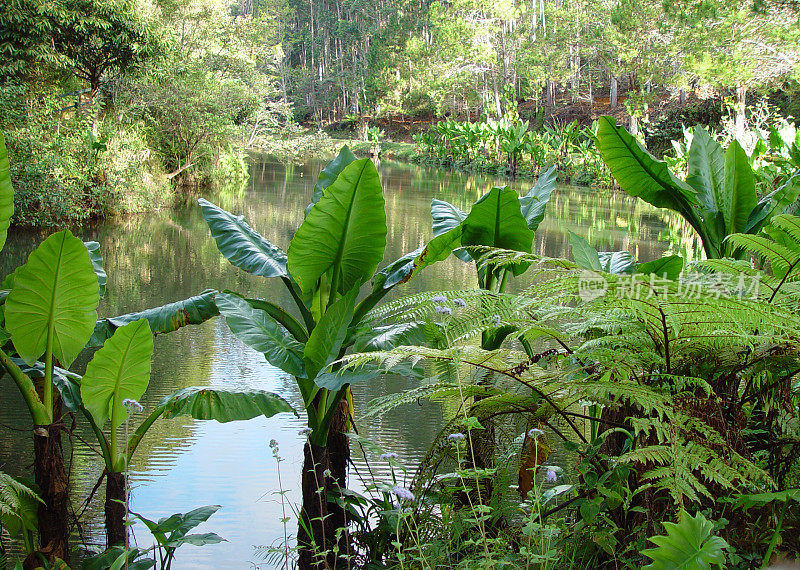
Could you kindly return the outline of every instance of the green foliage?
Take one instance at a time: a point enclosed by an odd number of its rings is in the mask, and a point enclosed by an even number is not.
[[[234,421],[247,420],[261,416],[269,418],[278,413],[289,412],[296,413],[293,407],[281,397],[272,393],[256,390],[217,390],[205,388],[191,387],[176,392],[166,397],[158,406],[164,408],[163,414],[165,418],[172,418],[184,415],[188,415],[195,419],[204,420],[213,420],[223,423]]]
[[[85,561],[84,566],[87,570],[119,570],[126,568],[137,570],[145,570],[155,567],[158,559],[158,570],[169,570],[174,560],[177,549],[186,544],[200,546],[217,544],[226,540],[215,533],[188,534],[198,525],[206,521],[221,507],[217,504],[198,508],[186,513],[177,513],[170,516],[161,518],[156,522],[136,513],[130,513],[147,527],[156,541],[152,547],[145,549],[114,546],[102,553]]]
[[[295,234],[288,250],[288,269],[304,293],[308,294],[317,288],[317,282],[324,275],[328,276],[333,295],[343,295],[356,286],[360,286],[371,277],[383,256],[386,242],[386,222],[382,190],[377,171],[371,160],[367,158],[351,162],[325,190]]]
[[[665,522],[664,526],[667,534],[648,538],[657,546],[641,552],[653,560],[652,564],[642,567],[648,570],[673,569],[699,570],[712,567],[724,567],[726,562],[725,551],[728,547],[726,541],[719,537],[713,535],[714,529],[714,524],[710,522],[699,512],[694,518],[685,511],[681,511],[679,517],[680,523]]]
[[[128,410],[122,405],[125,399],[140,400],[149,382],[150,370],[150,358],[153,350],[152,335],[147,321],[143,319],[128,324],[117,329],[112,337],[108,339],[100,350],[96,352],[89,364],[81,382],[81,396],[84,406],[91,415],[96,424],[101,428],[110,418],[112,430],[116,430],[128,416]]]
[[[125,104],[132,119],[138,120],[144,125],[150,146],[157,152],[166,167],[175,177],[197,165],[206,169],[210,167],[212,159],[219,150],[234,134],[237,126],[247,121],[257,109],[258,103],[255,92],[240,80],[222,77],[195,64],[177,67],[159,68],[150,73],[131,78],[124,87],[119,99]]]
[[[708,259],[735,256],[736,252],[724,239],[735,232],[755,233],[773,212],[770,195],[759,202],[756,193],[753,171],[746,154],[736,141],[732,141],[724,155],[721,147],[700,127],[696,128],[694,137],[688,151],[686,181],[680,180],[670,171],[665,162],[657,160],[644,149],[641,144],[612,118],[601,117],[597,134],[597,143],[604,160],[622,189],[633,196],[639,197],[657,207],[679,212],[700,236]]]
[[[528,130],[528,122],[517,122],[505,117],[498,121],[489,119],[476,122],[460,122],[450,119],[432,125],[430,132],[419,133],[414,137],[420,160],[472,170],[506,171],[509,175],[538,173],[540,178],[545,177],[544,169],[556,168],[565,173],[565,177],[577,183],[597,182],[605,185],[608,181],[608,175],[594,146],[591,129],[579,127],[574,121],[562,127],[547,127],[542,131]]]
[[[42,501],[32,484],[24,480],[15,478],[0,471],[0,524],[13,537],[21,537],[24,545],[26,554],[33,552],[33,535],[37,528],[37,507]]]
[[[361,319],[392,288],[429,263],[429,252],[424,248],[405,256],[373,277],[374,272],[383,256],[386,232],[384,202],[377,172],[369,159],[356,160],[345,146],[337,158],[322,171],[315,187],[314,202],[290,243],[288,255],[262,237],[242,220],[205,201],[200,202],[204,216],[223,255],[235,265],[247,271],[268,276],[280,276],[302,317],[302,324],[286,310],[268,301],[244,298],[231,293],[217,294],[217,307],[234,333],[242,342],[263,353],[270,362],[295,377],[307,412],[312,441],[317,445],[325,445],[331,420],[351,381],[374,377],[380,373],[375,369],[360,375],[334,378],[338,370],[329,368],[358,338],[347,331],[359,331]],[[372,292],[357,305],[355,300],[360,288],[371,276],[373,280]],[[448,256],[452,248],[442,254]]]
[[[118,316],[100,319],[95,322],[93,333],[87,344],[88,347],[100,347],[118,328],[141,319],[147,319],[152,333],[157,334],[172,332],[184,326],[200,324],[219,314],[215,301],[216,291],[212,290],[206,290],[200,294],[186,299],[141,311]]]
[[[154,29],[154,22],[145,19],[145,13],[135,0],[61,0],[61,14],[52,22],[49,37],[53,50],[58,54],[60,64],[72,69],[75,75],[88,83],[94,95],[108,72],[123,72],[130,68],[138,66],[158,53],[161,47]]]
[[[66,365],[70,365],[89,339],[96,319],[96,309],[99,299],[97,280],[86,247],[68,229],[48,237],[30,256],[26,264],[14,273],[12,287],[5,304],[6,325],[11,335],[15,348],[28,364],[32,364],[44,354],[48,358],[56,358]]]
[[[800,335],[793,313],[737,291],[707,289],[703,283],[678,282],[636,273],[610,274],[594,268],[605,285],[597,296],[581,299],[582,272],[567,260],[547,260],[531,254],[494,251],[478,261],[498,267],[536,262],[531,287],[518,295],[462,291],[422,293],[384,305],[368,315],[384,327],[377,334],[397,334],[377,351],[344,357],[344,369],[374,365],[390,370],[409,361],[425,361],[425,380],[417,389],[373,401],[371,414],[380,414],[418,398],[457,399],[453,410],[467,410],[476,417],[506,418],[494,426],[496,442],[524,441],[523,426],[539,426],[568,452],[577,454],[580,465],[569,481],[574,486],[537,529],[555,523],[564,537],[553,555],[583,566],[597,566],[608,560],[636,565],[644,545],[644,528],[680,510],[708,507],[716,518],[736,519],[723,530],[724,538],[708,540],[699,533],[696,545],[716,548],[726,540],[741,553],[759,551],[750,539],[751,524],[728,511],[735,497],[751,489],[785,488],[781,465],[791,465],[797,435],[782,427],[788,419],[762,411],[778,405],[795,419],[799,410],[788,412],[784,383],[797,372]],[[440,471],[451,444],[446,437],[458,424],[449,423],[420,466],[412,487],[420,506],[408,522],[409,532],[399,539],[403,549],[424,549],[425,556],[435,556],[435,541],[448,541],[447,526],[425,539],[414,535],[416,525],[432,525],[424,506],[432,502],[442,517],[452,508],[460,519],[500,517],[514,530],[520,522],[502,509],[516,500],[493,490],[491,501],[449,502],[444,493],[448,476]],[[469,532],[478,549],[448,554],[459,560],[485,556],[496,546],[476,521]],[[478,334],[499,325],[514,331],[502,347],[485,351],[474,342]],[[510,459],[495,456],[495,466],[512,469],[524,461],[524,453],[511,451]],[[405,331],[423,332],[426,346],[411,346]],[[784,531],[769,532],[771,549]],[[517,450],[508,443],[496,443],[496,450]],[[781,453],[774,453],[776,441],[787,442]],[[440,306],[451,307],[452,315],[441,316]],[[487,372],[496,375],[496,382],[485,384]],[[492,489],[503,489],[499,479],[492,478]],[[664,259],[667,267],[680,260]],[[656,513],[647,505],[662,505]],[[733,402],[734,410],[720,403]]]
[[[13,195],[13,188],[11,184],[10,171],[4,135],[0,131],[0,251],[3,247],[14,210]]]

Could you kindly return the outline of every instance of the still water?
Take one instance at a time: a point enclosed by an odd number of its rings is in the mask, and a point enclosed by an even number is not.
[[[305,419],[282,413],[272,418],[222,424],[189,419],[159,420],[145,438],[132,462],[132,510],[152,519],[214,503],[223,507],[196,531],[216,532],[228,541],[217,545],[180,548],[173,568],[266,568],[261,547],[280,544],[284,536],[278,466],[268,446],[270,439],[278,441],[289,534],[297,532],[293,506],[300,503],[298,487]],[[232,290],[287,305],[290,299],[279,281],[259,279],[235,269],[219,254],[193,198],[185,206],[101,224],[78,231],[79,238],[100,242],[108,278],[107,292],[99,307],[100,316],[111,316],[139,310],[188,297],[209,288]],[[554,257],[570,257],[568,230],[581,234],[600,250],[627,250],[644,262],[669,252],[687,254],[697,249],[691,234],[674,214],[657,210],[620,192],[561,186],[551,200],[545,220],[536,234],[535,252]],[[142,403],[149,412],[163,396],[187,386],[246,387],[277,392],[302,411],[301,400],[292,380],[234,338],[220,318],[156,338],[151,381]],[[445,199],[464,209],[501,180],[397,163],[382,163],[379,168],[386,198],[388,230],[385,264],[414,249],[432,237],[429,208],[431,198]],[[302,165],[285,165],[260,155],[252,158],[250,181],[240,188],[222,190],[203,196],[228,210],[244,216],[261,234],[285,249],[301,220],[323,162],[311,161]],[[445,412],[439,404],[414,405],[357,425],[359,433],[413,468],[438,433]],[[79,424],[73,446],[69,447],[74,511],[86,509],[75,541],[102,545],[102,488],[86,508],[84,504],[103,469],[102,460],[77,438],[92,441],[91,432]],[[18,476],[31,474],[32,448],[27,410],[9,377],[0,377],[0,469]],[[474,268],[451,256],[402,287],[398,294],[435,289],[473,288],[477,283]],[[10,234],[0,264],[0,276],[22,262],[46,234],[17,231]],[[393,377],[353,387],[356,410],[364,408],[371,399],[408,388],[408,380]],[[374,453],[361,454],[355,447],[357,470],[389,476]],[[152,541],[143,526],[133,527],[139,546],[148,547]],[[512,183],[519,193],[527,192],[530,182]]]

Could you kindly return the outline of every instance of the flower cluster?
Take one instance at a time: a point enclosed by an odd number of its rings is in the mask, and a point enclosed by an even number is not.
[[[406,488],[399,485],[395,485],[392,489],[392,493],[400,499],[403,500],[413,501],[415,497],[411,491]]]
[[[453,433],[448,435],[447,439],[450,441],[457,441],[464,440],[466,436],[462,433],[458,432],[457,433]]]
[[[144,409],[140,403],[134,399],[123,399],[122,404],[130,413],[134,410],[141,413]]]
[[[398,458],[398,454],[393,452],[388,452],[380,455],[380,460],[394,459]]]

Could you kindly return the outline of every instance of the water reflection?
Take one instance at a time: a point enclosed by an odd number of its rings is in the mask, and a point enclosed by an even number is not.
[[[175,568],[214,567],[242,568],[259,561],[252,547],[271,544],[283,537],[275,462],[267,446],[271,438],[279,442],[282,477],[290,504],[300,502],[296,487],[302,455],[301,437],[302,419],[286,415],[226,425],[182,419],[157,421],[133,459],[133,510],[153,518],[207,504],[220,504],[224,507],[197,531],[216,531],[230,542],[203,548],[186,547],[180,552]],[[194,295],[207,288],[231,289],[288,306],[290,298],[279,281],[252,277],[231,267],[220,255],[191,196],[185,207],[104,223],[75,232],[82,238],[100,241],[108,277],[107,295],[98,310],[103,317],[142,309]],[[621,193],[564,186],[554,196],[536,238],[535,251],[552,257],[569,256],[568,229],[579,233],[600,249],[627,249],[642,261],[660,257],[664,252],[687,253],[696,250],[695,238],[678,216],[654,209]],[[142,401],[148,411],[165,395],[186,386],[254,387],[278,392],[299,408],[302,402],[291,379],[237,341],[220,319],[156,338],[151,384]],[[501,180],[384,161],[379,168],[385,191],[388,225],[386,263],[420,246],[431,237],[429,208],[431,197],[447,200],[464,209]],[[243,187],[225,189],[205,197],[242,216],[269,239],[285,249],[303,216],[322,162],[283,165],[264,157],[253,157],[251,180]],[[445,410],[438,404],[413,405],[357,426],[361,435],[396,453],[410,466],[418,462],[439,430]],[[5,426],[30,427],[27,410],[9,378],[0,378],[0,468],[13,474],[29,474],[32,451],[30,432],[15,432]],[[402,287],[398,294],[423,290],[474,287],[477,281],[472,268],[451,257]],[[102,460],[76,438],[72,453],[72,482],[75,510],[79,510],[102,471]],[[14,231],[9,237],[0,266],[3,275],[21,262],[45,236],[39,232]],[[363,409],[372,398],[410,387],[407,379],[390,377],[353,388],[356,408]],[[102,543],[102,503],[96,499],[88,506],[82,529],[85,541]],[[141,526],[134,527],[140,544],[148,546],[151,538]],[[369,466],[384,476],[386,466],[372,457]],[[88,441],[93,437],[81,423],[75,434]],[[517,182],[512,185],[520,193],[527,192],[530,183]],[[368,469],[363,456],[356,459],[360,472]],[[287,523],[292,534],[296,522]]]

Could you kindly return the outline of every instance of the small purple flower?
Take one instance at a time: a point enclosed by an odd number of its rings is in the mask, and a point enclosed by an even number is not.
[[[380,460],[394,459],[398,458],[398,454],[393,452],[388,452],[380,455]]]
[[[453,304],[458,307],[462,308],[466,307],[466,302],[465,300],[460,298],[455,298],[457,299],[453,299]]]
[[[495,327],[499,326],[501,321],[501,319],[500,315],[494,315],[492,318],[492,322]]]
[[[437,305],[434,308],[436,312],[441,314],[448,315],[452,315],[452,311],[453,312],[451,308]]]
[[[298,435],[305,436],[306,436],[312,432],[311,428],[306,427],[298,431]]]
[[[556,482],[558,478],[558,476],[556,472],[553,468],[547,468],[546,474],[546,478],[545,476],[547,482]]]
[[[413,501],[415,497],[411,491],[399,485],[395,485],[392,489],[392,493],[398,497],[399,499],[404,500]]]
[[[432,298],[432,302],[437,303],[442,303],[447,302],[447,298],[445,296],[441,295],[437,295]]]
[[[528,431],[528,437],[535,439],[538,439],[539,436],[543,435],[544,431],[538,428],[532,428],[532,429]]]
[[[447,438],[450,441],[458,441],[463,440],[465,439],[465,435],[463,433],[457,432],[455,433],[449,434]]]
[[[129,413],[130,413],[134,410],[141,413],[144,409],[142,405],[137,401],[133,399],[125,399],[121,402],[123,406],[128,409]]]

